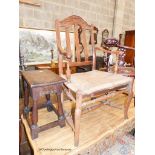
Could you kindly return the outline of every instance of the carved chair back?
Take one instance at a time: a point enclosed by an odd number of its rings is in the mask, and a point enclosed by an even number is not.
[[[96,56],[94,50],[94,26],[92,25],[90,25],[80,17],[78,16],[73,15],[73,16],[68,17],[61,21],[57,20],[56,20],[55,24],[56,30],[56,38],[57,46],[59,53],[59,74],[62,75],[63,73],[63,67],[67,67],[66,74],[67,80],[70,81],[71,72],[70,67],[75,66],[83,66],[92,64],[92,69],[95,69],[96,65]],[[62,46],[60,31],[61,32],[64,31],[65,33],[66,47],[65,50]],[[74,49],[71,49],[71,42],[70,33],[71,31],[74,35],[74,45],[75,45]],[[91,54],[93,55],[93,59],[92,61],[88,60],[88,59]],[[83,47],[83,52],[81,53],[81,48],[80,50],[81,42]],[[73,58],[72,60],[73,53],[75,54],[75,58],[73,62]],[[89,39],[91,36],[91,46],[89,43]],[[80,39],[79,37],[79,28],[81,32]],[[81,54],[84,59],[85,60],[81,59],[81,58]],[[92,54],[91,52],[92,49]],[[89,38],[88,36],[89,34]],[[64,61],[65,59],[65,63]]]

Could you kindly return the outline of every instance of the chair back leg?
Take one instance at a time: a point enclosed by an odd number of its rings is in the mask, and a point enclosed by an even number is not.
[[[128,111],[131,101],[133,97],[133,91],[134,77],[130,83],[129,82],[128,91],[128,95],[127,99],[124,104],[124,118],[127,119],[128,119]]]

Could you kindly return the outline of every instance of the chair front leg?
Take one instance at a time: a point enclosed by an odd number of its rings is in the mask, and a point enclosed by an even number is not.
[[[82,98],[82,94],[79,92],[77,92],[76,97],[76,101],[75,116],[74,120],[75,119],[74,121],[75,123],[75,127],[74,140],[74,146],[78,146],[79,145],[79,141],[80,127],[80,122],[81,110]]]
[[[124,118],[127,119],[128,119],[128,111],[131,101],[133,97],[133,91],[134,77],[130,83],[129,82],[128,89],[128,97],[124,105]]]

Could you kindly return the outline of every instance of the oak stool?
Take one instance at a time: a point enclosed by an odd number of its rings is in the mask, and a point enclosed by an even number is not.
[[[22,71],[22,77],[24,85],[24,116],[28,122],[29,126],[30,126],[32,139],[34,139],[38,137],[38,133],[47,129],[54,127],[58,125],[61,127],[64,127],[65,125],[65,120],[62,107],[61,96],[62,90],[62,86],[65,81],[65,80],[58,75],[53,72],[49,70],[35,70],[31,71]],[[58,117],[58,120],[49,123],[42,126],[38,126],[37,124],[38,120],[38,109],[43,108],[46,107],[49,112],[53,110]],[[58,106],[57,110],[55,107],[52,103],[50,99],[50,95],[51,93],[55,93],[57,96]],[[38,102],[38,101],[41,96],[46,96],[47,102],[43,104],[39,105]],[[31,96],[33,100],[33,102],[32,107],[29,107],[29,96]],[[33,120],[28,119],[29,113],[31,111],[32,111],[32,115],[31,119]]]

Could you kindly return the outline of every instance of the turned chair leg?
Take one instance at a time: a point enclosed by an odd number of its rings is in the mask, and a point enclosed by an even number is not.
[[[82,99],[82,95],[79,93],[77,93],[76,98],[76,104],[75,115],[75,119],[74,117],[75,121],[75,129],[74,133],[75,131],[74,136],[74,146],[78,146],[79,145],[79,141],[80,127],[80,123],[81,109]]]
[[[124,109],[124,118],[127,119],[128,119],[128,111],[131,101],[133,97],[133,86],[134,78],[130,83],[128,87],[128,96],[126,102],[125,100]]]

